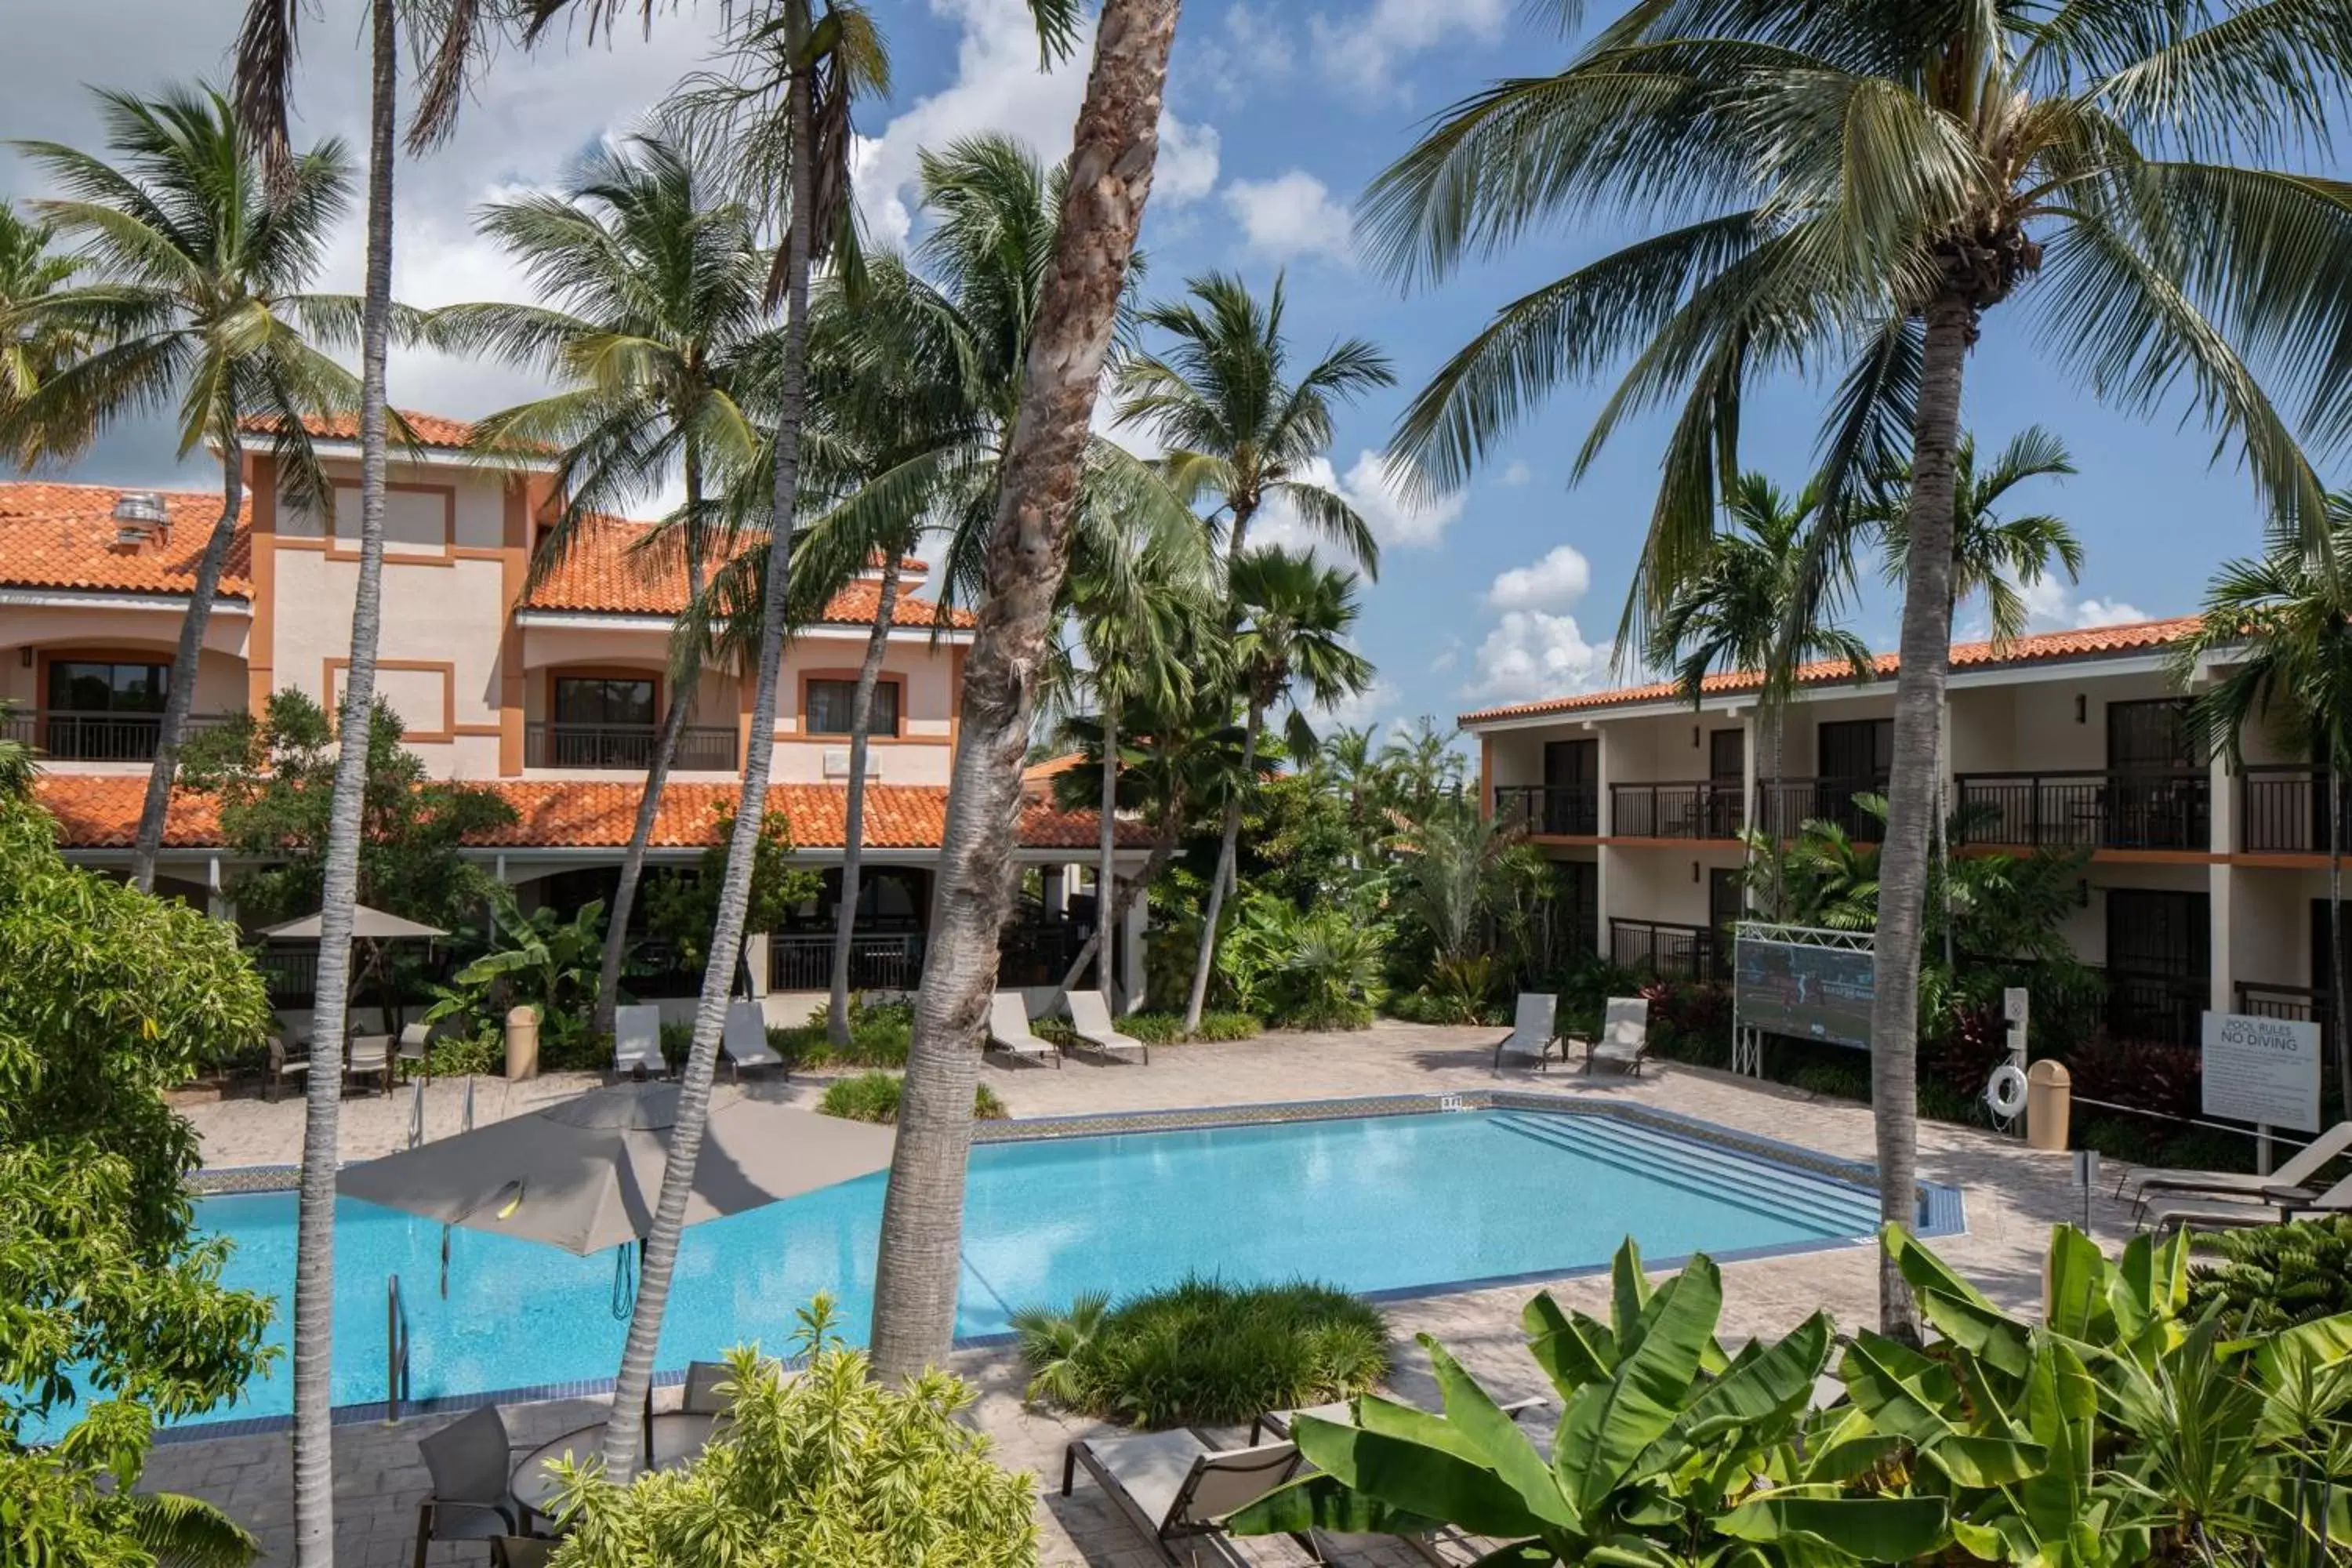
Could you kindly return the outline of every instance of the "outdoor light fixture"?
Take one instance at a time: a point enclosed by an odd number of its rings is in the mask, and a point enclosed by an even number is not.
[[[2079,724],[2087,723],[2087,695],[2078,692],[2074,698],[2075,721]]]
[[[1692,863],[1692,880],[1694,884],[1699,883],[1702,878],[1700,862],[1695,858]]]

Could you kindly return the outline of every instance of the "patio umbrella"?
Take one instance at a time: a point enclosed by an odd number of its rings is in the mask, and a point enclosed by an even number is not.
[[[449,934],[444,931],[355,903],[352,908],[353,920],[351,936],[355,940],[375,940],[433,939]],[[262,930],[259,934],[268,939],[289,941],[316,941],[320,938],[322,913],[315,913]]]

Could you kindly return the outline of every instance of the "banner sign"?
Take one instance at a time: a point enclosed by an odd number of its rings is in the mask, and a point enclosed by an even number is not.
[[[2321,1131],[2321,1048],[2318,1025],[2306,1021],[2207,1011],[2202,1016],[2202,1107],[2206,1115],[2309,1132]]]
[[[1873,954],[1867,951],[1767,940],[1742,931],[1736,942],[1736,1004],[1740,1026],[1775,1034],[1868,1049],[1871,1037],[1871,1013],[1874,991]]]

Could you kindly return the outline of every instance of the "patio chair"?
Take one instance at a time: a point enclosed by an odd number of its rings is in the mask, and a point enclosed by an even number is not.
[[[2135,1212],[2145,1212],[2151,1194],[2160,1192],[2260,1198],[2271,1189],[2304,1189],[2330,1163],[2352,1149],[2352,1120],[2335,1124],[2268,1175],[2188,1169],[2151,1169],[2126,1174],[2117,1184],[2117,1196],[2127,1184],[2136,1188]]]
[[[511,1444],[501,1413],[496,1406],[485,1405],[418,1441],[418,1450],[431,1478],[431,1493],[419,1510],[415,1550],[415,1568],[425,1568],[428,1546],[435,1542],[492,1541],[528,1534],[521,1512],[509,1495]]]
[[[1498,1075],[1504,1056],[1532,1058],[1538,1070],[1547,1068],[1549,1053],[1559,1037],[1556,1024],[1558,996],[1549,994],[1520,994],[1517,998],[1513,1030],[1496,1046],[1491,1071]]]
[[[1062,1495],[1071,1495],[1077,1468],[1082,1464],[1129,1521],[1152,1543],[1162,1562],[1172,1564],[1210,1561],[1237,1564],[1244,1563],[1223,1531],[1223,1520],[1294,1478],[1302,1462],[1296,1447],[1286,1441],[1229,1450],[1214,1449],[1189,1429],[1162,1432],[1108,1435],[1072,1442],[1066,1452]]]
[[[635,1075],[659,1077],[667,1074],[667,1065],[661,1049],[659,1011],[658,1006],[640,1004],[618,1007],[615,1012],[614,1058],[612,1069],[617,1077],[626,1078]]]
[[[1101,991],[1067,992],[1066,1001],[1075,1033],[1085,1047],[1108,1058],[1136,1058],[1145,1066],[1150,1062],[1147,1044],[1117,1029]]]
[[[1034,1034],[1023,994],[1017,991],[998,991],[992,994],[985,1049],[1000,1051],[1013,1061],[1026,1061],[1041,1065],[1049,1060],[1057,1069],[1063,1063],[1058,1047]]]
[[[383,1092],[389,1096],[393,1087],[392,1037],[385,1035],[365,1035],[352,1037],[345,1056],[342,1074],[347,1086],[352,1079],[373,1076],[381,1080]]]
[[[394,1064],[404,1070],[425,1071],[429,1079],[428,1061],[433,1026],[420,1022],[407,1025],[401,1032]]]
[[[1644,997],[1608,999],[1603,1026],[1600,1036],[1587,1045],[1585,1071],[1591,1074],[1596,1062],[1610,1062],[1633,1076],[1640,1076],[1650,1050],[1648,1032],[1649,1003]]]
[[[2348,1176],[2316,1195],[2305,1189],[2271,1187],[2259,1194],[2260,1205],[2204,1209],[2165,1207],[2145,1216],[2146,1227],[2160,1234],[2177,1228],[2207,1230],[2252,1228],[2309,1215],[2352,1214],[2352,1176]]]
[[[311,1063],[307,1056],[290,1056],[283,1034],[272,1033],[268,1037],[268,1064],[264,1082],[265,1100],[274,1102],[278,1099],[284,1084],[290,1080],[307,1083],[307,1078]]]
[[[787,1079],[790,1071],[784,1057],[772,1047],[768,1040],[762,1005],[757,999],[736,998],[729,1001],[719,1049],[738,1079],[744,1068],[779,1068]]]
[[[733,1368],[724,1362],[696,1361],[689,1363],[680,1409],[688,1414],[716,1416],[728,1415],[733,1402],[732,1388]],[[730,1392],[722,1392],[722,1385]]]

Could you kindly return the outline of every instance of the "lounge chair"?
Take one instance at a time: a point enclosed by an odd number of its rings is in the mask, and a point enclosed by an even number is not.
[[[734,1371],[731,1365],[723,1362],[697,1361],[689,1363],[680,1409],[688,1414],[719,1416],[729,1413],[732,1405]]]
[[[738,1079],[743,1069],[774,1068],[790,1076],[786,1059],[769,1044],[761,1003],[754,999],[736,998],[729,1002],[719,1049]]]
[[[1294,1478],[1302,1463],[1296,1447],[1286,1441],[1230,1450],[1213,1449],[1195,1433],[1181,1429],[1165,1432],[1111,1435],[1075,1441],[1066,1449],[1061,1494],[1070,1496],[1076,1468],[1082,1465],[1167,1563],[1198,1563],[1205,1553],[1211,1561],[1238,1564],[1244,1562],[1224,1532],[1223,1520]]]
[[[279,1096],[284,1085],[290,1080],[307,1083],[307,1078],[311,1063],[307,1056],[290,1056],[283,1035],[273,1033],[268,1037],[268,1066],[264,1083],[265,1099],[274,1102]]]
[[[2150,1194],[2159,1192],[2225,1195],[2259,1199],[2273,1188],[2305,1189],[2327,1164],[2352,1149],[2352,1121],[2337,1122],[2268,1175],[2188,1169],[2152,1169],[2128,1173],[2117,1184],[2117,1196],[2127,1184],[2136,1188],[2135,1211],[2146,1211]]]
[[[2145,1226],[2158,1233],[2178,1228],[2210,1230],[2255,1227],[2309,1215],[2352,1213],[2352,1176],[2347,1176],[2328,1189],[2315,1194],[2305,1189],[2272,1187],[2257,1194],[2262,1204],[2225,1208],[2201,1209],[2166,1207],[2145,1216]]]
[[[1556,1024],[1558,997],[1549,994],[1522,994],[1517,996],[1515,1023],[1511,1033],[1499,1041],[1495,1048],[1492,1070],[1498,1075],[1504,1056],[1531,1058],[1540,1071],[1548,1066],[1549,1057],[1559,1037]]]
[[[490,1542],[528,1533],[521,1510],[509,1496],[511,1445],[501,1414],[496,1406],[485,1405],[418,1441],[418,1451],[431,1477],[432,1493],[419,1509],[415,1552],[415,1568],[425,1568],[428,1546],[435,1542]]]
[[[663,1077],[668,1070],[660,1045],[659,1008],[650,1005],[634,1005],[616,1008],[613,1072],[624,1078],[640,1074],[646,1077]]]
[[[343,1076],[346,1085],[354,1078],[376,1077],[381,1079],[383,1093],[389,1095],[393,1088],[392,1037],[385,1035],[353,1036],[349,1042],[343,1067]]]
[[[420,1022],[407,1025],[401,1033],[394,1065],[404,1069],[427,1071],[433,1026]]]
[[[1075,1034],[1085,1047],[1102,1056],[1112,1058],[1135,1058],[1147,1066],[1150,1060],[1147,1044],[1117,1029],[1101,991],[1073,992],[1066,995]]]
[[[1059,1047],[1034,1034],[1022,994],[1016,991],[998,991],[992,998],[987,1040],[983,1052],[992,1049],[1003,1052],[1013,1060],[1043,1064],[1048,1060],[1058,1068],[1062,1064]]]
[[[1608,999],[1603,1027],[1599,1037],[1587,1045],[1585,1071],[1591,1074],[1596,1062],[1608,1062],[1639,1077],[1650,1050],[1648,1033],[1649,1004],[1645,997],[1614,998]]]

